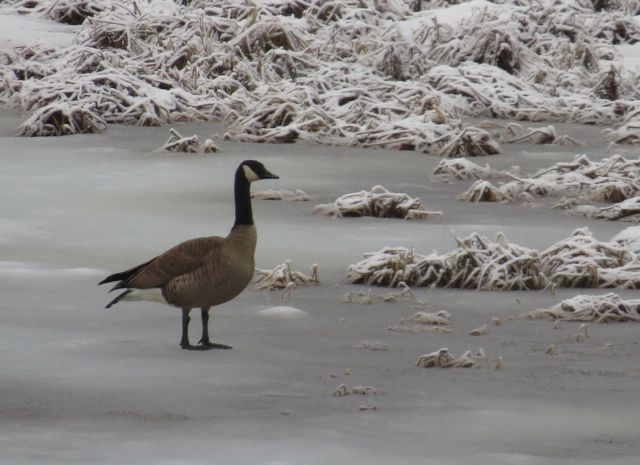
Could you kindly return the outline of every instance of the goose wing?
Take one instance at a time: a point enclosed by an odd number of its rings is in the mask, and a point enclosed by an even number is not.
[[[205,237],[185,241],[146,263],[138,267],[133,268],[134,272],[129,276],[118,283],[113,289],[128,288],[143,289],[161,287],[177,277],[191,273],[205,265],[217,256],[222,254],[224,239],[220,237]]]

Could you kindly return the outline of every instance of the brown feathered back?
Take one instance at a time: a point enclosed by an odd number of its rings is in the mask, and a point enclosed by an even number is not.
[[[257,240],[255,225],[236,225],[227,237],[216,236],[193,239],[181,243],[155,258],[141,265],[108,277],[103,282],[110,282],[121,279],[114,289],[140,289],[161,288],[163,296],[168,303],[182,308],[209,307],[220,304],[232,299],[245,289],[252,278],[255,266],[254,256]]]

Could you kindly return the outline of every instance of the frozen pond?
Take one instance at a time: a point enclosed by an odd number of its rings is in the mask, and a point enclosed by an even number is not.
[[[638,327],[631,324],[594,325],[586,342],[569,341],[578,324],[511,319],[522,311],[553,304],[580,291],[496,293],[448,290],[417,291],[436,310],[448,310],[454,323],[451,334],[413,334],[387,331],[387,327],[412,314],[407,302],[385,303],[376,296],[385,289],[373,289],[373,305],[339,303],[346,291],[361,288],[342,283],[349,264],[386,245],[413,246],[420,253],[453,249],[453,235],[462,237],[476,231],[492,239],[502,230],[513,243],[542,249],[587,224],[599,240],[609,239],[629,224],[564,216],[561,211],[496,204],[472,204],[454,200],[470,183],[441,183],[430,174],[440,159],[418,153],[365,150],[298,145],[258,145],[216,141],[223,151],[215,155],[154,153],[168,138],[168,128],[110,127],[106,134],[43,139],[11,137],[24,116],[5,110],[0,113],[0,341],[0,463],[5,464],[356,464],[637,464],[640,460],[637,404],[640,385]],[[95,285],[104,275],[140,263],[186,238],[227,233],[233,220],[232,173],[240,160],[257,158],[282,179],[258,184],[253,188],[302,189],[314,198],[309,202],[253,201],[258,233],[257,267],[268,269],[291,258],[295,269],[306,271],[317,262],[322,286],[295,289],[291,300],[281,301],[279,292],[249,290],[216,310],[212,319],[213,339],[234,346],[234,351],[187,352],[179,349],[180,312],[152,303],[124,303],[106,311],[107,289]],[[335,219],[311,215],[312,206],[377,184],[421,198],[427,209],[444,211],[442,219],[416,222],[373,219]],[[499,169],[517,165],[527,172],[584,152],[595,160],[607,156],[598,128],[556,125],[556,129],[588,143],[586,147],[504,145],[502,155],[473,160]],[[415,367],[419,356],[445,346],[457,354],[482,347],[490,359],[503,356],[504,368],[429,370]],[[331,397],[338,385],[375,387],[378,396]],[[198,133],[202,139],[221,129],[202,124],[175,126],[184,134]],[[480,337],[469,336],[468,331],[497,317],[504,323]],[[366,340],[387,343],[390,350],[373,351],[354,347]],[[552,342],[559,348],[557,356],[544,353]],[[196,318],[192,327],[192,338],[200,328]]]

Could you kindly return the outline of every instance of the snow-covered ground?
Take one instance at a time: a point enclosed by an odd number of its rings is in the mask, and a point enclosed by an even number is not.
[[[624,66],[630,69],[640,69],[640,42],[635,44],[622,44],[617,47],[623,57],[622,62]]]
[[[410,301],[386,304],[376,296],[388,290],[374,288],[372,305],[341,304],[344,293],[364,288],[342,284],[348,267],[365,253],[389,245],[413,246],[421,252],[452,250],[454,237],[477,231],[489,237],[502,230],[512,242],[541,249],[586,224],[581,218],[563,216],[560,211],[495,204],[471,204],[453,199],[467,184],[438,182],[431,174],[439,159],[416,153],[290,145],[261,145],[219,142],[223,152],[212,156],[152,152],[168,138],[167,128],[132,128],[112,126],[102,135],[42,139],[12,137],[23,116],[6,110],[0,112],[0,250],[0,463],[5,464],[369,464],[637,464],[640,459],[637,404],[639,386],[637,325],[631,323],[592,325],[586,341],[571,340],[579,324],[511,319],[521,312],[552,305],[581,291],[535,292],[485,292],[417,289],[417,298],[451,314],[451,334],[413,334],[385,329],[414,313]],[[257,267],[266,269],[293,258],[293,268],[306,271],[312,263],[319,263],[321,285],[294,289],[291,300],[281,301],[279,292],[249,290],[217,310],[212,320],[213,339],[234,346],[233,351],[187,352],[179,349],[180,312],[156,303],[131,303],[103,309],[110,296],[96,284],[105,274],[138,263],[186,238],[227,232],[232,222],[232,173],[239,161],[257,157],[282,179],[254,185],[258,188],[302,189],[314,198],[309,202],[253,201],[259,236]],[[426,208],[445,212],[440,220],[335,219],[311,214],[313,205],[377,184],[421,198]],[[605,142],[592,127],[559,126],[559,130],[588,143],[587,148],[509,144],[503,156],[486,158],[494,168],[536,169],[583,152],[595,159],[604,157]],[[482,347],[489,360],[479,369],[426,369],[415,366],[420,355],[443,347],[456,354]],[[601,240],[611,238],[625,226],[616,222],[588,221],[588,226]],[[337,397],[330,395],[338,385],[375,387],[378,395]],[[177,126],[181,133],[208,137],[222,129],[203,124]],[[357,348],[364,341],[388,343],[388,351]],[[469,336],[469,330],[489,323],[486,336]],[[504,358],[504,369],[493,370],[498,355]],[[193,319],[192,338],[199,332],[198,318]],[[544,353],[550,344],[556,344],[557,355]],[[493,317],[501,318],[503,326],[490,326]]]
[[[482,12],[497,14],[507,18],[514,7],[507,5],[500,5],[484,0],[472,0],[467,2],[459,4],[454,4],[447,8],[440,8],[424,11],[419,17],[401,21],[397,24],[398,28],[408,41],[413,35],[421,29],[429,25],[437,24],[441,26],[446,26],[454,28],[470,18],[475,14]]]

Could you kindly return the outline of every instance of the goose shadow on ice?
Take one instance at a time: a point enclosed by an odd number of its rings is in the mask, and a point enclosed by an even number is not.
[[[182,309],[182,332],[180,347],[187,350],[232,349],[227,345],[210,342],[208,330],[209,312],[212,307],[229,301],[241,293],[251,281],[255,266],[254,257],[257,239],[257,234],[253,219],[250,189],[251,182],[263,179],[280,179],[276,175],[268,171],[261,162],[253,160],[242,161],[236,171],[234,188],[235,208],[235,221],[229,234],[225,237],[216,236],[191,239],[181,243],[152,259],[127,270],[110,275],[98,284],[117,282],[111,290],[125,289],[107,305],[107,309],[120,302],[145,300],[165,303]],[[194,308],[201,308],[202,336],[198,345],[190,345],[188,331],[190,312]]]

